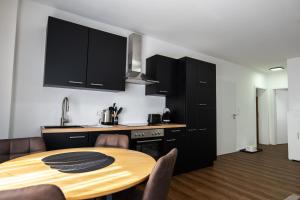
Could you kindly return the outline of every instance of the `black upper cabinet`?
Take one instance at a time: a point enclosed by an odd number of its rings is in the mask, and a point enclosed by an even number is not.
[[[44,82],[44,86],[70,87],[77,87],[112,90],[123,91],[125,90],[126,51],[127,38],[116,35],[93,29],[51,17],[48,18],[48,26],[46,52]]]
[[[110,90],[114,90],[125,91],[125,79],[126,57],[126,48],[127,42],[126,38],[101,31],[90,29],[89,34],[88,64],[87,77],[87,87],[94,88],[104,88]]]
[[[86,74],[87,58],[88,36],[88,28],[75,24],[51,17],[49,17],[48,24],[47,36],[46,57],[45,63],[44,86],[63,86],[86,87]]]
[[[159,55],[155,55],[146,59],[146,75],[150,77],[154,80],[156,80],[160,82],[156,84],[147,85],[146,88],[146,95],[160,95],[164,96],[171,95],[174,93],[175,80],[174,79],[174,68],[176,64],[176,59],[171,58]]]

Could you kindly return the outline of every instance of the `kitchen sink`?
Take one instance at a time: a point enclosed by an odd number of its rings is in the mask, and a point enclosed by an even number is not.
[[[67,128],[83,128],[83,126],[77,125],[72,125],[68,126],[44,126],[45,129],[52,129]]]

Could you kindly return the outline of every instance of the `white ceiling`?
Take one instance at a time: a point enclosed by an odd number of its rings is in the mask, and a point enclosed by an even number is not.
[[[287,58],[296,57],[300,57],[300,0],[35,0],[42,3],[103,22],[125,28],[134,31],[145,34],[207,54],[250,67],[259,68],[266,70],[270,67],[285,65]]]

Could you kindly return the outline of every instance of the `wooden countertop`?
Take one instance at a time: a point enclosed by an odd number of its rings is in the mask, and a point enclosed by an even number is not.
[[[0,190],[6,190],[42,184],[54,184],[61,188],[61,189],[68,200],[79,199],[88,199],[111,194],[134,186],[146,180],[155,165],[156,161],[148,155],[140,152],[125,149],[115,148],[99,148],[87,148],[67,149],[37,153],[17,158],[0,164]],[[90,151],[103,153],[115,158],[115,162],[108,166],[98,170],[82,173],[63,173],[44,164],[41,160],[46,156],[62,153],[73,152],[77,152],[80,151]]]
[[[43,134],[46,133],[59,133],[78,132],[91,132],[110,131],[115,131],[132,130],[136,130],[155,129],[159,129],[178,128],[183,128],[187,126],[184,124],[161,124],[159,125],[155,125],[137,126],[133,126],[117,125],[110,127],[89,127],[89,126],[77,128],[49,128],[45,129],[44,127],[41,127],[41,131]]]

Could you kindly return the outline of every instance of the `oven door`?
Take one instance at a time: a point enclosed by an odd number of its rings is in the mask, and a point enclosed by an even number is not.
[[[147,138],[145,139],[136,139],[132,140],[132,143],[133,149],[147,154],[151,156],[156,160],[162,156],[163,152],[163,144],[164,146],[163,138]]]

